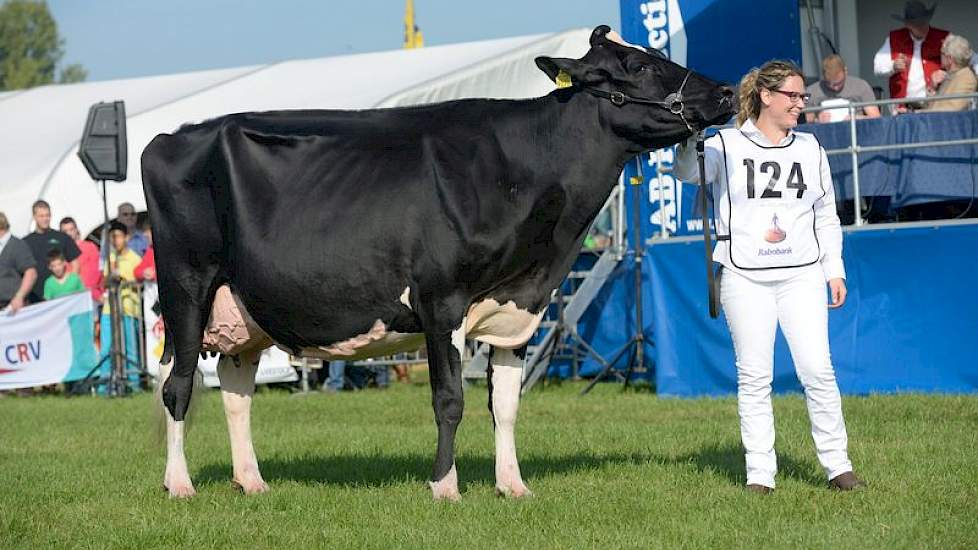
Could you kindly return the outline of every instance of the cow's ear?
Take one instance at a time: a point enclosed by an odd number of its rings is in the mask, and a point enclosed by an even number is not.
[[[606,40],[606,36],[611,30],[610,26],[604,25],[600,25],[594,29],[590,38],[590,45],[593,47],[605,40]]]
[[[539,69],[543,71],[550,79],[559,85],[566,85],[563,75],[558,82],[558,75],[563,74],[570,78],[570,84],[593,84],[599,79],[596,71],[591,70],[589,66],[580,60],[565,58],[554,58],[543,56],[535,58],[535,62]]]

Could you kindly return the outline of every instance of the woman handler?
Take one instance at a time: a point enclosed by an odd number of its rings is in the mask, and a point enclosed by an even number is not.
[[[799,379],[803,385],[818,458],[833,488],[847,491],[865,485],[854,474],[847,450],[847,437],[838,388],[829,352],[825,282],[830,286],[831,308],[842,307],[846,297],[845,273],[842,257],[842,235],[826,153],[813,135],[792,131],[808,98],[800,69],[789,62],[771,61],[745,75],[740,84],[737,128],[723,129],[705,142],[705,176],[713,187],[718,242],[712,258],[723,266],[720,297],[735,347],[738,384],[738,409],[745,452],[748,490],[767,494],[774,489],[777,464],[774,448],[775,434],[771,394],[775,332],[779,323],[789,345]],[[682,181],[700,181],[693,143],[680,147],[674,171]]]

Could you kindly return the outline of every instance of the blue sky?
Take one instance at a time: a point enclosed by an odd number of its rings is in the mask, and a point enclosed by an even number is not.
[[[309,58],[401,48],[405,0],[85,0],[47,0],[65,43],[64,64],[81,63],[88,71],[88,81],[93,81],[268,63],[288,59]],[[549,32],[606,24],[619,28],[619,0],[414,0],[417,21],[424,34],[425,46]]]

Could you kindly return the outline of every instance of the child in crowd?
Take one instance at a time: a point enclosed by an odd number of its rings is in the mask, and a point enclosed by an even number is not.
[[[77,273],[68,271],[68,265],[65,259],[64,255],[60,249],[56,248],[50,251],[47,255],[48,268],[52,274],[45,280],[43,292],[44,300],[49,300],[78,292],[82,292],[86,290],[78,274]]]

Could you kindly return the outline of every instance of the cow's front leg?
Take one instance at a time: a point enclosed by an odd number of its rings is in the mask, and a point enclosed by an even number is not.
[[[454,447],[457,428],[461,420],[464,406],[461,377],[461,360],[464,343],[464,319],[457,329],[450,333],[436,334],[426,334],[432,399],[438,432],[438,442],[432,478],[430,485],[435,500],[460,500],[457,473],[454,461]]]
[[[222,355],[219,361],[217,369],[228,427],[232,454],[233,472],[232,483],[241,488],[245,494],[256,494],[268,491],[268,487],[261,475],[252,442],[250,427],[250,412],[260,351],[240,353],[238,364],[230,357]]]
[[[519,404],[525,347],[516,350],[494,348],[490,361],[491,370],[489,378],[489,409],[493,417],[496,449],[495,468],[497,494],[503,496],[521,497],[532,495],[522,480],[516,453],[515,438],[515,426]]]

